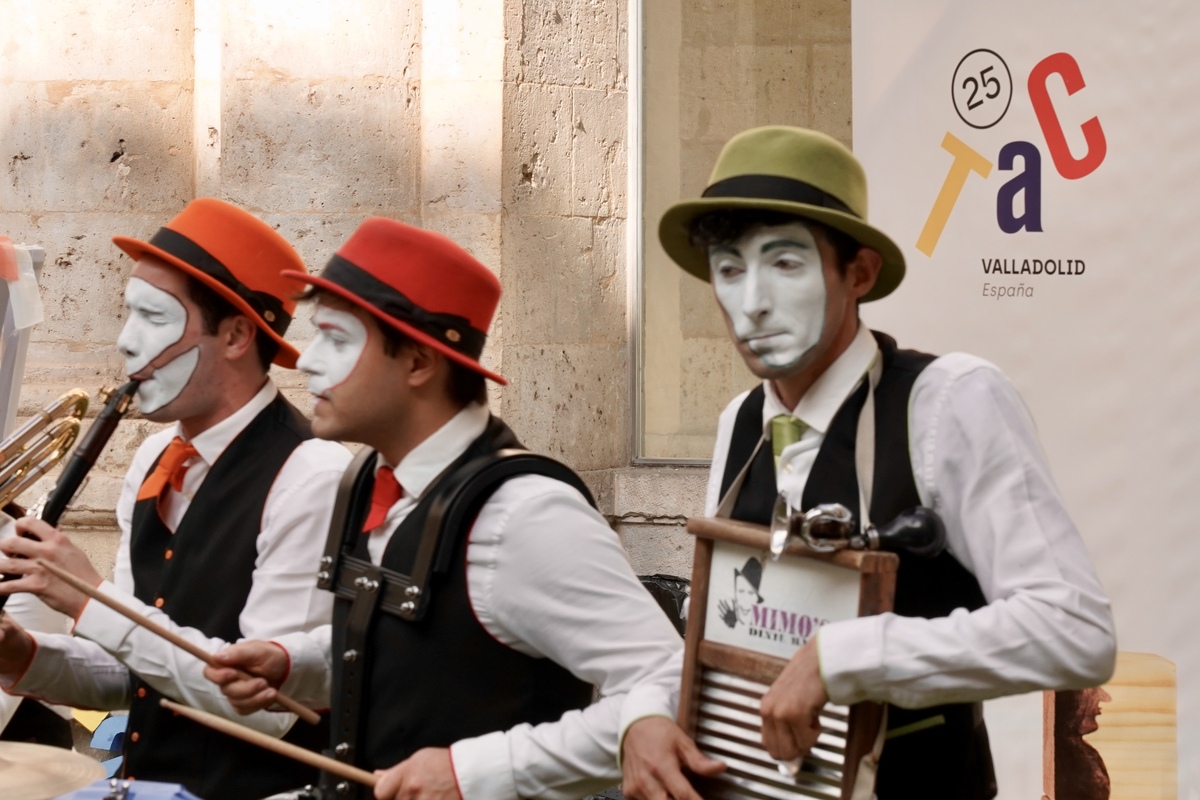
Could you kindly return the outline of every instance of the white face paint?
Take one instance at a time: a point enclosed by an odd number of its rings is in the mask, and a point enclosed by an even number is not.
[[[139,410],[144,414],[152,413],[176,399],[188,383],[199,361],[200,351],[199,347],[193,347],[154,371],[153,375],[139,384],[138,389]]]
[[[794,367],[820,340],[824,325],[826,289],[821,257],[814,235],[805,224],[797,222],[753,229],[728,246],[718,245],[710,247],[709,257],[712,282],[718,301],[730,319],[736,338],[758,356],[763,365],[776,371]]]
[[[117,347],[126,356],[125,370],[127,375],[137,374],[169,347],[179,341],[184,335],[188,318],[186,309],[178,298],[142,279],[134,277],[129,280],[125,290],[125,308],[129,311],[127,320],[117,340]]]
[[[366,345],[368,336],[366,326],[352,313],[318,305],[313,316],[313,324],[318,328],[314,339],[301,355],[297,363],[297,368],[309,375],[309,392],[318,397],[322,397],[329,391],[346,380],[353,372]]]

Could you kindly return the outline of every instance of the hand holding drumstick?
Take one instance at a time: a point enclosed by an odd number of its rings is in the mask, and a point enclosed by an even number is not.
[[[205,674],[214,669],[233,671],[216,660],[213,655],[168,629],[101,592],[91,585],[42,558],[36,558],[36,564],[76,589],[196,657],[207,665]],[[315,712],[284,694],[271,690],[271,703],[276,703],[311,724],[317,724],[320,718]],[[237,672],[237,677],[246,681],[262,680],[245,673]],[[272,645],[261,643],[279,652],[284,659],[286,669],[286,657],[280,649]],[[235,709],[242,713],[240,708],[235,704]]]

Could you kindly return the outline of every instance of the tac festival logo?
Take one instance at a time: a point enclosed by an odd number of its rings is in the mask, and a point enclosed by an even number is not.
[[[1088,117],[1081,125],[1073,151],[1062,118],[1079,119],[1088,113],[1085,76],[1077,60],[1068,52],[1049,53],[1030,69],[1021,94],[1006,60],[995,50],[979,48],[964,54],[951,76],[949,97],[961,126],[958,134],[947,129],[940,146],[951,158],[944,180],[915,243],[916,250],[932,258],[969,180],[984,180],[995,186],[994,219],[999,230],[1008,235],[1035,235],[1043,233],[1043,185],[1046,180],[1083,181],[1102,165],[1107,155],[1107,141],[1099,116]],[[1043,253],[1040,257],[981,257],[980,264],[985,276],[1021,276],[1022,285],[985,283],[983,295],[994,297],[1033,296],[1034,281],[1047,277],[1084,275],[1087,265],[1082,258],[1063,258]],[[992,128],[1005,118],[1015,103],[1030,103],[1038,126],[1025,138],[1017,138],[1002,145],[996,153],[981,152],[978,132]],[[1065,103],[1075,104],[1067,116]]]

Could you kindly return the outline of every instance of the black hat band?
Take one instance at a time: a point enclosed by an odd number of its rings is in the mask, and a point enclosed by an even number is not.
[[[459,315],[431,312],[419,306],[402,293],[351,262],[335,254],[319,276],[347,290],[380,311],[434,338],[448,348],[477,362],[482,354],[487,334],[472,327],[468,319]]]
[[[281,337],[286,331],[292,318],[284,309],[282,300],[268,293],[251,290],[236,278],[224,264],[191,239],[171,229],[162,228],[147,242],[152,246],[188,264],[212,278],[244,301],[267,325],[270,329]]]
[[[709,186],[702,194],[703,198],[741,198],[788,201],[835,210],[861,219],[861,215],[851,209],[839,199],[812,185],[798,180],[775,175],[752,174],[735,176],[717,182]]]

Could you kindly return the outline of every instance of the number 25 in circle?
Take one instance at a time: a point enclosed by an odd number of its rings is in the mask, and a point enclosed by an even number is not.
[[[955,70],[952,83],[952,98],[956,112],[963,122],[973,128],[980,129],[990,128],[999,122],[1006,114],[1012,98],[1012,81],[1010,72],[1004,60],[994,51],[986,49],[976,49],[964,56]]]

